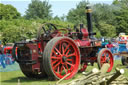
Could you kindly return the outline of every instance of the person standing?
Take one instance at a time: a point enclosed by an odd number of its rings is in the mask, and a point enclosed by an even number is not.
[[[0,44],[0,54],[3,54],[3,46],[4,45]]]
[[[112,53],[118,53],[119,49],[119,45],[116,39],[113,44],[113,50],[114,52]]]
[[[113,45],[110,40],[107,45],[105,47],[109,49],[111,49],[109,50],[113,53],[112,47],[113,49]]]
[[[3,45],[0,44],[0,62],[3,68],[6,68],[6,66],[4,62],[5,59],[3,58],[5,58],[3,54]]]
[[[127,39],[126,45],[127,53],[128,51],[128,41]]]

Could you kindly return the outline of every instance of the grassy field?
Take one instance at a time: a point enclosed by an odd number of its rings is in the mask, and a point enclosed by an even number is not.
[[[42,79],[36,80],[38,79],[30,79],[24,76],[20,70],[16,71],[6,72],[1,72],[0,75],[0,85],[17,85],[18,79],[20,79],[20,85],[43,85],[54,84],[58,81],[49,81],[48,78]],[[125,70],[125,72],[124,76],[127,77],[128,77],[128,68],[125,67],[127,66],[122,66],[121,62],[119,61],[121,60],[117,60],[114,62],[114,66],[112,72],[116,71],[114,70],[116,67],[121,68]],[[68,80],[64,80],[62,83],[70,81],[77,78],[81,77],[82,75],[83,74],[79,73],[72,79]],[[84,72],[89,72],[91,69],[95,67],[98,68],[96,63],[94,66],[88,66],[86,71]]]

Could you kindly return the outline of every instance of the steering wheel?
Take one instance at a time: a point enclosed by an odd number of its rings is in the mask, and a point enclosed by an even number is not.
[[[37,39],[40,39],[42,33],[41,32],[42,29],[45,36],[48,36],[53,32],[51,31],[55,32],[53,31],[58,29],[57,28],[54,24],[50,23],[46,23],[42,24],[37,33]]]

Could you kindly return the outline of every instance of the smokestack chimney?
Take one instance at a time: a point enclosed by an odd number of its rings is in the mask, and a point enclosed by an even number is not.
[[[88,31],[90,35],[90,36],[88,37],[93,38],[93,34],[92,21],[92,15],[91,11],[92,13],[91,6],[87,5],[86,8],[87,21]]]

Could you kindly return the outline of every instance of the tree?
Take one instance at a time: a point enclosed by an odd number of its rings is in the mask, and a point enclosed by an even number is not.
[[[39,0],[32,0],[28,7],[28,9],[27,9],[25,17],[28,19],[32,19],[30,18],[37,19],[39,18],[44,19],[51,19],[52,14],[51,13],[51,6],[47,1],[43,1],[43,2]]]
[[[106,35],[107,37],[111,37],[116,35],[116,32],[114,31],[116,31],[114,26],[113,26],[115,23],[114,18],[115,20],[115,14],[114,16],[115,9],[114,9],[115,7],[111,5],[105,4],[94,4],[92,7],[92,16],[93,30],[97,33],[96,37],[100,37],[101,35],[105,36]],[[87,23],[86,19],[85,8],[88,3],[85,1],[81,1],[76,7],[76,9],[71,9],[68,14],[67,19],[68,21],[73,23],[76,24],[82,23],[86,24]],[[111,34],[111,31],[103,30],[107,28],[105,26],[104,28],[102,24],[103,24],[107,26],[107,27],[111,27],[115,34],[114,35],[109,35],[110,33]],[[107,36],[107,34],[106,34],[103,33],[107,33],[109,34]]]
[[[112,37],[116,35],[115,22],[116,24],[115,19],[115,17],[114,12],[118,9],[114,7],[116,6],[105,4],[96,4],[94,5],[93,6],[93,10],[92,15],[93,23],[94,23],[96,28],[100,31],[101,35],[107,37]],[[112,36],[111,34],[112,32]]]
[[[99,28],[100,26],[100,31],[102,36],[109,37],[115,37],[116,35],[116,31],[115,26],[108,24],[104,22],[101,22]]]
[[[63,14],[60,18],[61,21],[66,21],[66,15]]]
[[[117,5],[119,4],[119,0],[114,0],[112,4]]]
[[[18,12],[16,8],[11,5],[5,5],[0,3],[0,20],[4,19],[7,20],[12,19],[16,19],[20,17],[21,16],[19,12]]]
[[[120,32],[124,32],[128,33],[128,8],[124,8],[124,7],[117,13],[116,14],[116,20],[115,18],[116,22],[116,26],[117,32],[119,35]]]
[[[103,4],[95,4],[93,7],[93,12],[92,13],[93,17],[92,15],[93,19],[93,20],[97,28],[99,28],[99,24],[101,24],[98,22],[107,22],[105,23],[113,25],[116,23],[114,21],[115,17],[114,13],[116,10],[114,6],[113,5]]]
[[[37,36],[37,31],[40,27],[42,24],[43,23],[47,23],[45,22],[50,23],[56,24],[56,25],[58,29],[61,28],[67,28],[68,26],[68,25],[72,27],[70,28],[73,28],[73,24],[68,22],[64,22],[56,19],[57,20],[52,20],[40,19],[36,20],[38,19],[34,20],[36,19],[27,20],[22,18],[18,19],[8,20],[0,20],[0,39],[3,43],[4,41],[4,44],[11,42],[11,43],[14,42],[20,41],[24,39],[29,39],[36,38]]]
[[[126,6],[124,7],[128,8],[128,0],[114,0],[112,4],[114,5],[121,6],[119,7]]]
[[[87,4],[87,2],[85,1],[81,1],[76,7],[76,9],[71,9],[68,14],[67,17],[67,21],[71,22],[75,24],[80,24],[81,23],[86,24],[86,19],[85,8]]]
[[[60,16],[59,18],[57,15],[52,19],[56,20],[60,20]]]
[[[0,38],[4,44],[8,43],[9,42],[22,41],[20,40],[27,38],[25,39],[35,38],[37,30],[37,28],[41,27],[40,26],[40,23],[35,22],[35,20],[31,21],[33,20],[27,20],[23,19],[19,18],[21,19],[6,20],[0,20],[0,29],[1,27],[0,32],[0,36],[1,34]]]
[[[123,32],[128,33],[128,29],[127,31],[128,27],[128,0],[115,0],[113,3],[114,5],[120,7],[120,9],[114,13],[116,18],[115,17],[116,25],[115,23],[116,26],[117,34],[120,34],[118,33]],[[115,4],[115,2],[116,2],[116,3]]]
[[[18,28],[18,27],[15,26],[15,25],[12,25],[8,26],[9,28],[4,29],[2,33],[2,41],[5,45],[7,42],[13,42],[14,44],[15,41],[19,41],[21,36],[21,34]]]

